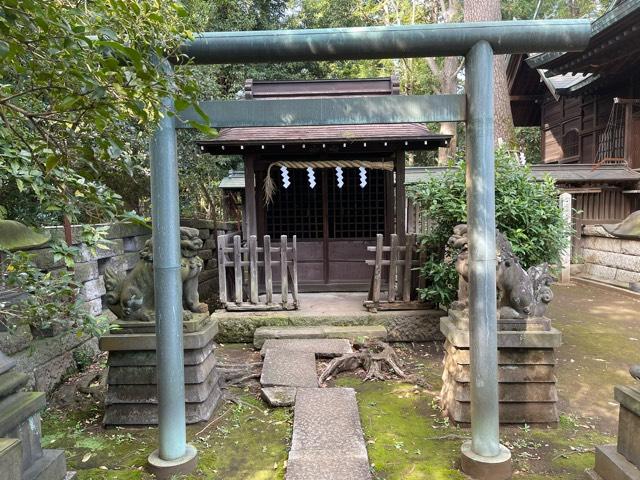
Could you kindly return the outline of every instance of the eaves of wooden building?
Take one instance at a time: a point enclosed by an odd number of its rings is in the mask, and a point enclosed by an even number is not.
[[[558,184],[574,195],[574,207],[581,212],[583,223],[616,223],[640,208],[636,170],[640,170],[640,0],[618,0],[605,14],[593,21],[591,39],[587,48],[581,52],[516,55],[510,57],[507,72],[513,117],[515,126],[541,126],[541,161],[547,165],[562,164],[599,169],[606,165],[618,164],[622,167],[620,175],[605,182],[586,182],[568,181]]]

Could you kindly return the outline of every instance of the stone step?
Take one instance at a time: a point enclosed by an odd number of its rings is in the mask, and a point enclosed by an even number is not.
[[[351,343],[345,339],[328,339],[322,338],[300,339],[290,339],[266,339],[261,350],[261,355],[264,357],[268,349],[275,349],[313,353],[318,357],[336,357],[348,353],[352,353]]]
[[[13,370],[0,375],[0,400],[14,393],[24,386],[28,381],[28,377],[26,374]]]
[[[21,443],[20,440],[13,438],[0,438],[0,478],[11,480],[15,479],[17,480],[21,479],[22,453]]]
[[[358,325],[354,326],[321,326],[303,327],[285,326],[277,327],[269,326],[257,328],[254,334],[254,346],[258,349],[262,348],[264,342],[268,339],[317,339],[321,338],[330,339],[345,339],[355,343],[363,343],[369,339],[376,339],[385,340],[387,337],[387,331],[385,327],[380,325]]]
[[[301,387],[296,394],[292,443],[289,455],[286,480],[310,480],[333,479],[367,480],[371,479],[368,458],[360,421],[354,389],[348,388],[305,389]]]
[[[65,455],[63,450],[50,450],[48,449],[43,451],[43,455],[37,460],[23,473],[22,480],[64,480],[69,477],[67,476]]]
[[[265,387],[261,389],[261,397],[272,407],[287,407],[295,404],[295,398],[297,391],[297,387],[289,387],[277,386],[275,387]]]
[[[318,387],[318,382],[315,357],[314,353],[273,349],[269,349],[265,355],[260,382],[263,387],[283,386],[294,387],[307,387],[309,388]]]
[[[45,407],[46,403],[45,393],[41,392],[18,392],[0,401],[0,436],[3,436],[17,427],[27,419],[41,410]]]

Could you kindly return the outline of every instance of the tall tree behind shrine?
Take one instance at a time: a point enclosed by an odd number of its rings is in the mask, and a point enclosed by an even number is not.
[[[495,130],[494,135],[496,143],[501,140],[510,144],[515,141],[515,134],[510,104],[510,99],[506,74],[507,58],[505,55],[496,55],[494,58],[494,91],[495,117]],[[502,21],[501,4],[500,0],[467,0],[464,4],[464,22],[495,21]]]

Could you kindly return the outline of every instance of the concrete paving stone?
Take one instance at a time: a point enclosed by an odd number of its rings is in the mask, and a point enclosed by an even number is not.
[[[261,397],[272,407],[286,407],[294,405],[297,388],[293,387],[266,387],[261,389]]]
[[[352,325],[348,326],[322,326],[326,338],[332,338],[347,339],[355,343],[362,343],[367,340],[376,339],[385,340],[387,337],[387,329],[381,325]]]
[[[318,381],[316,368],[315,355],[309,352],[300,352],[284,350],[277,350],[270,349],[265,356],[263,366],[260,382],[263,387],[278,386],[307,387],[318,387]]]
[[[314,353],[317,357],[335,357],[352,352],[351,343],[345,339],[267,339],[263,345],[260,355],[264,356],[268,349],[275,349],[297,351]]]
[[[301,339],[322,338],[323,334],[323,328],[319,326],[317,327],[260,327],[255,330],[253,343],[255,348],[260,349],[267,339],[279,339],[290,338]]]
[[[294,421],[292,443],[289,459],[290,462],[310,455],[315,456],[320,452],[332,452],[347,457],[367,458],[367,454],[360,422],[359,414],[354,390],[350,388],[338,388],[306,389],[302,388],[297,391],[294,413]]]
[[[354,457],[350,456],[345,456],[342,452],[336,451],[313,456],[309,455],[288,461],[286,475],[286,480],[367,480],[372,478],[367,458],[359,456]]]

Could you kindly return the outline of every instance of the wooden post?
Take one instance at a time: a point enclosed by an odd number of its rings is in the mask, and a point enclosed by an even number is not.
[[[404,302],[409,302],[411,299],[411,285],[413,252],[416,236],[415,234],[408,234],[406,237],[406,241],[404,263],[404,274],[402,292]]]
[[[371,300],[373,301],[376,308],[379,306],[382,277],[382,265],[384,242],[384,234],[377,234],[376,239],[376,243],[375,260],[373,282],[372,292],[372,296]]]
[[[399,236],[400,244],[404,244],[406,229],[405,221],[406,211],[405,176],[405,156],[404,152],[397,152],[396,155],[396,221],[396,232]]]
[[[255,155],[247,155],[244,157],[245,183],[245,192],[246,214],[247,218],[246,223],[246,232],[244,232],[244,237],[246,240],[250,236],[256,234],[257,217],[256,216],[256,190],[254,165]]]
[[[257,243],[257,239],[256,235],[251,235],[249,238],[249,259],[250,281],[250,300],[253,305],[258,304],[259,297],[258,292],[258,260]]]
[[[299,307],[298,294],[298,288],[297,255],[297,236],[293,234],[292,241],[292,296],[295,309]]]
[[[624,158],[627,163],[630,167],[633,167],[632,162],[633,141],[634,133],[632,130],[633,124],[633,117],[632,113],[633,109],[633,103],[625,103],[625,117],[624,140]]]
[[[288,301],[288,284],[287,261],[287,235],[281,235],[280,248],[280,256],[281,278],[281,300],[283,308],[286,308]]]
[[[561,274],[560,283],[570,283],[571,253],[571,243],[572,237],[571,233],[567,233],[565,240],[567,244],[565,249],[561,253]],[[559,199],[560,207],[562,211],[562,215],[568,227],[571,226],[572,212],[572,197],[570,193],[565,192],[565,193],[560,194]]]
[[[272,280],[271,257],[271,241],[269,235],[264,235],[264,269],[265,281],[266,301],[267,305],[272,304],[273,300],[273,285]]]
[[[218,269],[219,283],[219,299],[222,305],[225,306],[227,302],[226,268],[225,256],[224,249],[227,243],[227,239],[226,235],[218,235],[217,240]]]
[[[389,277],[388,300],[390,302],[394,302],[396,297],[396,273],[397,269],[398,247],[398,234],[392,234],[391,237],[390,258],[389,267]]]
[[[234,258],[234,267],[235,289],[235,301],[237,304],[241,304],[243,300],[243,294],[242,290],[243,286],[242,278],[241,255],[241,239],[240,235],[235,235],[234,238],[233,248],[234,250],[233,254]]]

